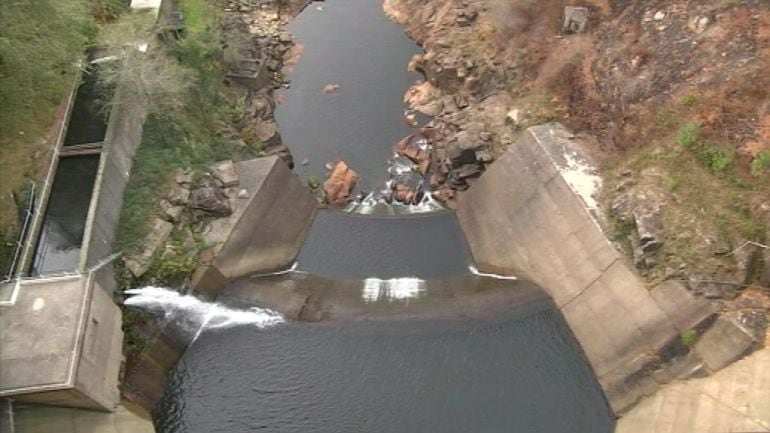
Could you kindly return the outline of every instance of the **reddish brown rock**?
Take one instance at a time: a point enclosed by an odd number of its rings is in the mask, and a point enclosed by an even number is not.
[[[428,139],[427,135],[421,132],[421,133],[412,134],[399,141],[394,148],[394,152],[400,156],[407,157],[415,163],[421,165],[426,161],[430,161],[430,152],[427,147]],[[421,143],[425,144],[421,148]]]
[[[323,187],[326,201],[330,204],[335,205],[341,205],[348,202],[352,191],[360,176],[343,161],[339,161],[334,167],[328,178],[324,183]]]

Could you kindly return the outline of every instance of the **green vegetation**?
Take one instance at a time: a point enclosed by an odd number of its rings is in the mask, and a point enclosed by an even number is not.
[[[770,150],[766,150],[759,153],[753,160],[751,164],[751,174],[757,177],[769,171],[770,171]]]
[[[137,152],[133,169],[124,198],[124,204],[117,239],[117,248],[129,251],[137,247],[146,234],[148,221],[156,211],[156,203],[161,197],[175,169],[180,168],[202,169],[213,162],[235,157],[238,149],[234,142],[224,137],[222,133],[227,120],[238,114],[238,107],[228,103],[223,82],[224,62],[216,10],[206,0],[184,0],[179,3],[186,19],[186,29],[181,39],[159,47],[166,59],[174,59],[175,66],[165,70],[177,69],[166,84],[151,83],[153,88],[157,88],[160,101],[151,101],[152,111],[145,124],[142,143]],[[169,263],[165,268],[156,270],[161,274],[176,273],[188,263]],[[179,85],[179,77],[189,77],[187,86]],[[257,151],[259,145],[256,141],[246,150]],[[163,92],[172,87],[174,92]]]
[[[696,105],[698,103],[699,99],[697,95],[693,94],[687,94],[681,98],[681,104],[686,107],[692,107]]]
[[[669,190],[673,191],[677,189],[680,185],[681,181],[678,176],[672,176],[668,178],[667,182],[667,186]]]
[[[38,179],[46,167],[45,158],[48,147],[45,137],[54,121],[56,109],[61,103],[78,72],[77,59],[94,38],[98,28],[90,13],[90,0],[0,0],[0,156],[0,256],[0,269],[4,273],[8,268],[20,227],[18,208],[29,180]]]
[[[694,152],[699,161],[712,172],[717,173],[725,172],[727,168],[731,166],[734,156],[732,151],[719,146],[713,143],[705,141],[701,137],[699,124],[693,122],[689,122],[682,126],[677,133],[677,144]]]
[[[698,142],[700,134],[700,128],[698,124],[693,122],[689,122],[682,126],[679,130],[677,134],[677,144],[682,147],[689,148],[696,144]]]
[[[715,173],[725,172],[727,168],[731,166],[734,158],[733,152],[710,142],[701,142],[695,151],[696,155],[702,164]]]
[[[320,187],[320,183],[319,179],[315,176],[311,175],[312,176],[308,176],[307,181],[308,186],[311,190],[315,190],[319,188]]]
[[[684,346],[689,348],[690,347],[694,344],[697,338],[697,332],[694,330],[686,330],[681,333],[680,338],[681,338],[681,342]]]
[[[27,126],[37,123],[51,114],[52,108],[60,103],[78,68],[76,60],[93,41],[99,29],[90,14],[90,1],[83,0],[0,0],[0,77],[0,101],[0,129],[4,146],[9,135],[23,135]]]

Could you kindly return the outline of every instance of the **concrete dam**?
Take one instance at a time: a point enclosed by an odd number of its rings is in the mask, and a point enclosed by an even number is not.
[[[212,259],[198,266],[192,278],[193,296],[155,287],[128,291],[126,304],[169,313],[167,325],[123,379],[121,390],[153,411],[153,422],[158,432],[387,432],[614,432],[618,418],[660,386],[725,361],[682,346],[680,334],[714,318],[710,305],[671,282],[648,288],[608,238],[605,219],[596,203],[602,184],[579,139],[557,122],[526,129],[458,200],[456,210],[433,207],[430,212],[411,215],[367,215],[320,207],[303,178],[320,174],[324,162],[343,158],[363,172],[362,188],[373,189],[386,178],[385,161],[392,156],[392,143],[414,130],[403,123],[403,92],[418,76],[402,68],[419,48],[382,14],[380,1],[370,0],[351,3],[328,0],[322,9],[308,8],[290,26],[306,52],[289,76],[292,82],[275,114],[294,153],[310,160],[293,171],[276,155],[235,163],[244,197],[231,200],[232,215],[212,220],[201,237],[212,249]],[[21,382],[3,380],[0,396],[22,390],[22,402],[77,401],[67,405],[109,411],[120,401],[116,380],[120,363],[120,312],[110,298],[116,288],[109,259],[120,208],[105,203],[119,203],[140,137],[144,112],[113,112],[97,165],[91,168],[95,188],[88,190],[84,235],[66,265],[80,272],[55,280],[21,281],[17,309],[2,316],[3,329],[25,315],[40,334],[45,330],[38,298],[50,309],[62,288],[72,300],[52,310],[61,325],[56,372],[35,368],[48,353],[42,350],[3,363],[3,377],[24,370],[43,392],[31,395]],[[326,96],[320,90],[331,83],[340,83],[338,93]],[[99,348],[109,353],[109,363],[94,362]],[[23,341],[12,340],[13,353],[24,353]]]

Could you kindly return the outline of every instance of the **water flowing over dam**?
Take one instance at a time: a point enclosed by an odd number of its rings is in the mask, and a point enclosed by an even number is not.
[[[153,413],[157,430],[164,433],[231,432],[492,432],[511,431],[532,433],[611,432],[615,424],[596,378],[566,322],[548,295],[536,285],[512,276],[477,271],[456,214],[429,199],[417,213],[378,203],[358,202],[347,210],[318,210],[290,272],[245,276],[218,290],[217,305],[154,287],[137,290],[127,303],[175,315],[194,340],[175,367],[165,394]],[[307,8],[290,26],[304,53],[288,77],[293,81],[277,110],[282,136],[299,160],[309,158],[309,165],[297,168],[300,175],[322,176],[324,163],[342,158],[360,173],[364,190],[385,181],[394,143],[414,131],[404,123],[402,94],[419,76],[406,72],[406,64],[419,48],[406,38],[401,27],[385,18],[379,0],[330,0]],[[340,85],[332,95],[322,91],[326,84]]]

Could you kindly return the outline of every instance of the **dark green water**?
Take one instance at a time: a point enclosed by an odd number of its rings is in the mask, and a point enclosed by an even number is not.
[[[64,157],[59,162],[37,245],[31,273],[35,275],[42,275],[65,271],[75,271],[79,260],[84,235],[86,220],[91,201],[94,184],[99,162],[100,155]]]

